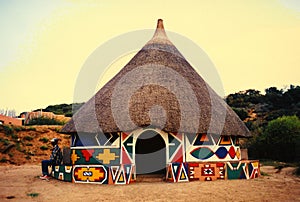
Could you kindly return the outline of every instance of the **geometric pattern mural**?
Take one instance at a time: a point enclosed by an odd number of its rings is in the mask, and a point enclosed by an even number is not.
[[[241,160],[241,155],[239,145],[233,143],[237,143],[238,138],[234,138],[234,141],[231,140],[231,137],[227,136],[220,136],[213,134],[199,134],[195,135],[185,135],[186,155],[186,162],[200,162],[207,161],[211,162],[230,161],[236,161]]]
[[[52,171],[52,177],[53,177],[59,180],[71,182],[72,180],[72,166],[60,165],[56,165]]]
[[[107,184],[108,175],[107,168],[104,167],[106,166],[100,165],[75,165],[73,171],[73,178],[75,183],[90,183]]]
[[[132,164],[133,162],[133,135],[130,135],[126,133],[122,132],[121,135],[122,144],[121,145],[122,159],[121,163],[124,164]]]
[[[188,163],[189,173],[189,180],[192,181],[198,180],[203,181],[213,181],[219,179],[225,179],[225,163]]]
[[[238,162],[230,163],[232,162],[227,162],[227,178],[230,179],[249,179],[248,174],[248,170],[247,163],[245,162]]]
[[[168,149],[169,153],[168,160],[169,158],[168,162],[183,162],[184,160],[184,156],[183,139],[183,135],[178,133],[168,133]]]
[[[111,166],[109,169],[109,175],[108,184],[129,184],[135,181],[135,169],[134,165],[128,164],[127,165]]]
[[[259,161],[241,160],[241,151],[239,145],[239,137],[221,136],[213,134],[206,134],[204,133],[194,134],[169,133],[157,131],[162,136],[165,142],[166,172],[166,180],[170,182],[207,181],[230,179],[250,179],[260,177]],[[66,165],[55,166],[51,174],[56,179],[81,183],[114,184],[129,184],[136,181],[135,152],[136,135],[140,132],[136,132],[128,133],[123,132],[107,134],[97,136],[97,140],[102,147],[77,148],[73,147],[71,150],[71,161],[73,166],[64,166]]]
[[[167,181],[172,182],[188,182],[188,170],[187,163],[171,163],[168,165],[166,177]]]
[[[167,175],[166,177],[167,181],[172,182],[195,181],[209,181],[231,179],[249,179],[256,178],[260,176],[259,169],[259,161],[254,161],[246,160],[248,161],[232,162],[206,162],[198,163],[200,162],[182,163],[170,163],[167,168]],[[185,177],[188,176],[188,178]]]
[[[71,161],[73,165],[99,165],[97,164],[106,165],[119,165],[120,163],[120,149],[118,148],[97,148],[93,149],[72,149],[71,152]]]

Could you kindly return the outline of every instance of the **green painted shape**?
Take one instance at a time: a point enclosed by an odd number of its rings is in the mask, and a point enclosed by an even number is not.
[[[71,182],[72,180],[72,169],[70,173],[66,173],[65,171],[65,167],[64,165],[60,165],[59,167],[59,171],[57,173],[54,169],[54,178],[58,179],[59,177],[59,173],[63,173],[64,177],[64,180],[63,181]]]
[[[240,169],[233,170],[232,171],[228,165],[227,166],[227,175],[228,179],[246,179],[246,176],[244,171],[243,168],[245,165],[245,163],[242,163],[239,168]],[[233,168],[237,168],[239,163],[231,163],[231,164]]]
[[[169,134],[168,135],[169,151],[169,159],[170,159],[180,145],[182,143],[176,139],[176,138]],[[174,145],[170,145],[170,143],[176,144]]]
[[[131,159],[133,159],[133,145],[132,147],[133,143],[133,136],[129,136],[131,137],[128,137],[124,143],[123,142],[124,147],[129,155],[130,155]],[[132,145],[130,146],[128,146],[128,143]]]
[[[118,148],[95,148],[94,151],[93,155],[90,158],[88,162],[87,162],[82,154],[81,149],[76,149],[75,152],[80,158],[76,161],[75,165],[120,165],[120,149]],[[115,153],[116,156],[118,156],[115,160],[111,160],[109,164],[102,164],[104,163],[100,160],[98,160],[96,156],[100,153],[103,153],[104,149],[109,149],[110,151],[110,153]]]
[[[204,147],[200,147],[202,148],[198,148],[192,151],[191,154],[194,157],[198,159],[203,160],[207,159],[214,155],[214,152],[210,150],[211,149]]]

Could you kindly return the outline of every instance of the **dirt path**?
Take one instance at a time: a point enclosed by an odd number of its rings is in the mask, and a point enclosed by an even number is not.
[[[137,183],[129,185],[107,185],[77,184],[64,182],[52,179],[49,182],[38,179],[37,176],[41,174],[39,165],[23,165],[21,166],[0,166],[0,201],[113,201],[201,201],[199,200],[208,201],[300,201],[300,179],[291,175],[293,168],[284,168],[281,172],[277,174],[275,168],[267,166],[262,167],[262,171],[270,174],[270,176],[261,177],[257,179],[249,180],[233,180],[206,182],[174,183]],[[39,193],[36,197],[26,196],[30,194]],[[14,199],[7,199],[8,196],[14,196]]]

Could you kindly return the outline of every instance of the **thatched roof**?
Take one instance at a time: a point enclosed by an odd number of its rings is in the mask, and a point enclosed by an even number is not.
[[[167,132],[202,133],[213,133],[217,134],[250,137],[251,135],[249,131],[244,124],[228,105],[216,94],[192,67],[167,37],[164,29],[162,20],[158,20],[157,28],[153,37],[129,62],[126,66],[91,98],[72,118],[62,129],[63,133],[84,132],[92,133],[97,132],[108,132],[131,131],[139,127],[155,126],[160,128]]]

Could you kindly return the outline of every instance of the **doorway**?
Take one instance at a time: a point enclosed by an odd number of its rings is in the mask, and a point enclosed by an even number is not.
[[[138,138],[135,145],[135,154],[136,174],[139,175],[158,175],[165,176],[166,172],[166,145],[164,140],[160,134],[153,130],[147,130],[142,133]]]

